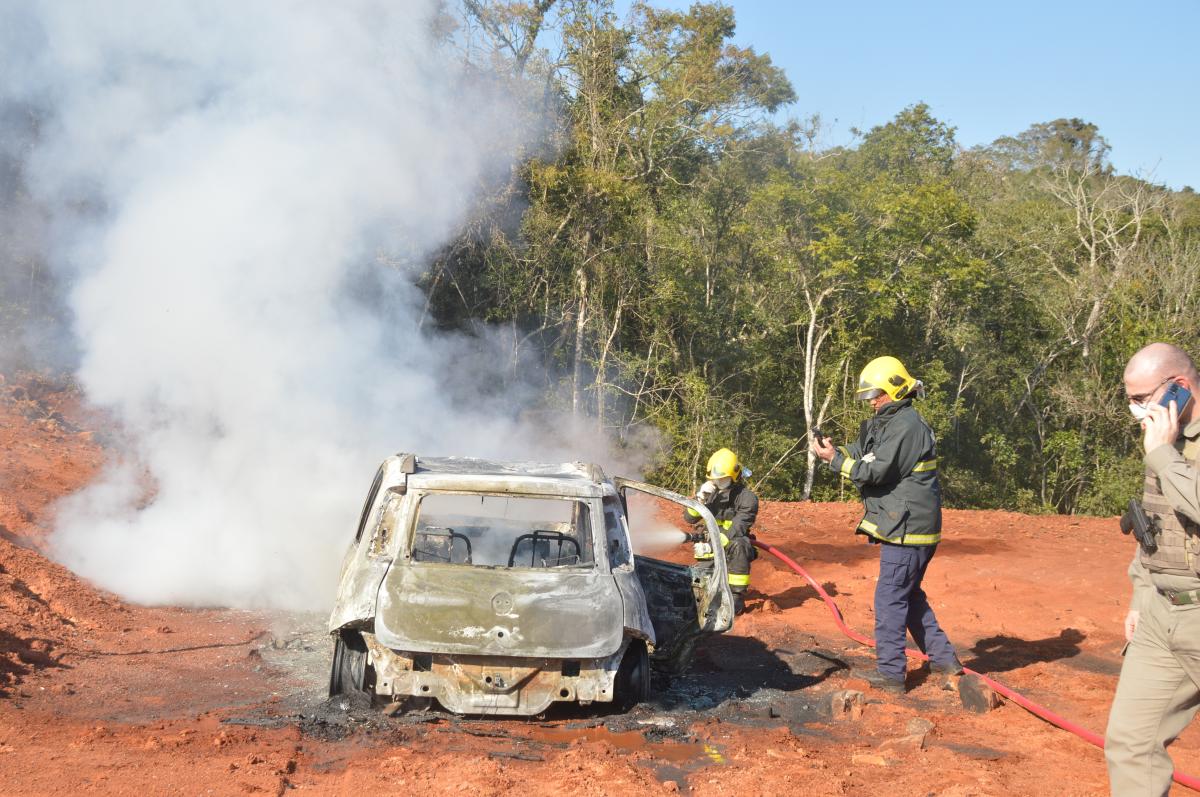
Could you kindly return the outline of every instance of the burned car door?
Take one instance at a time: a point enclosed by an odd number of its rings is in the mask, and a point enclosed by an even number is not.
[[[617,585],[622,598],[625,631],[630,635],[650,643],[651,648],[655,645],[654,627],[648,611],[647,600],[637,572],[623,502],[614,494],[603,496],[606,552],[610,573]]]
[[[678,564],[642,555],[635,555],[635,568],[644,593],[656,640],[652,663],[655,667],[670,672],[679,672],[686,668],[697,641],[707,634],[728,630],[733,624],[733,597],[728,585],[726,561],[716,522],[710,511],[696,500],[655,486],[618,477],[612,480],[622,499],[629,524],[628,504],[631,491],[664,500],[699,513],[714,553],[713,559],[693,565]]]

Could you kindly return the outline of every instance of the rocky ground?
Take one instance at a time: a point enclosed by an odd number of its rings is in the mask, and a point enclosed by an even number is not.
[[[435,711],[390,717],[366,705],[323,697],[330,650],[319,616],[132,606],[91,586],[43,556],[53,502],[94,477],[107,456],[103,422],[84,413],[68,386],[28,377],[0,386],[0,791],[7,795],[75,794],[183,794],[416,792],[532,795],[645,793],[869,795],[1090,795],[1107,793],[1101,751],[1007,703],[984,715],[965,712],[957,695],[917,670],[904,698],[875,692],[852,671],[871,662],[869,651],[839,635],[816,592],[772,559],[755,562],[753,598],[732,632],[707,642],[688,675],[656,683],[655,698],[626,715],[576,708],[531,720],[463,719]],[[1112,519],[1026,516],[999,512],[947,512],[945,537],[925,587],[965,662],[1093,730],[1102,732],[1120,664],[1121,624],[1129,589],[1123,573],[1132,550]],[[870,634],[875,553],[852,536],[856,504],[766,504],[758,535],[802,563],[832,593],[851,626]],[[1181,769],[1200,774],[1200,730],[1192,726],[1171,750]]]

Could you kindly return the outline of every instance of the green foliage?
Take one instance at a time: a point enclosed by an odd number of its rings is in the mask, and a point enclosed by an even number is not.
[[[1055,119],[973,151],[960,148],[951,128],[918,102],[864,134],[857,147],[818,150],[819,120],[776,126],[769,115],[795,99],[791,85],[767,55],[731,43],[736,19],[730,6],[701,2],[678,12],[638,3],[624,22],[604,0],[467,5],[514,70],[560,110],[552,154],[531,159],[464,237],[445,252],[424,280],[433,322],[469,330],[477,321],[508,325],[555,368],[546,391],[633,446],[638,428],[653,427],[666,444],[650,478],[679,490],[693,487],[710,450],[731,446],[756,473],[750,482],[768,498],[851,497],[837,480],[813,470],[807,451],[808,428],[817,423],[838,441],[854,437],[869,410],[850,398],[859,368],[883,352],[899,356],[929,389],[920,409],[938,435],[944,488],[949,505],[1114,514],[1140,483],[1140,457],[1120,385],[1124,361],[1148,340],[1164,338],[1200,354],[1200,198],[1115,174],[1106,161],[1108,145],[1095,125],[1079,119]]]

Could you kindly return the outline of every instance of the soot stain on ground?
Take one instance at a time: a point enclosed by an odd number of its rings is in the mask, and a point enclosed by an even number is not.
[[[456,736],[495,741],[487,755],[512,761],[541,760],[544,753],[566,748],[573,739],[604,740],[621,750],[645,752],[638,762],[662,782],[672,781],[686,794],[688,777],[698,770],[723,763],[720,752],[691,729],[715,721],[757,728],[785,727],[800,736],[821,733],[812,726],[829,722],[828,696],[819,688],[830,676],[850,669],[841,657],[816,645],[814,639],[801,639],[786,649],[772,648],[756,638],[728,635],[707,638],[687,673],[669,676],[656,672],[650,700],[625,713],[618,713],[608,704],[557,704],[541,716],[530,718],[455,715],[429,703],[387,714],[386,701],[366,695],[325,695],[333,647],[319,615],[290,615],[279,619],[280,630],[264,642],[258,652],[278,682],[279,700],[225,717],[223,724],[257,727],[297,727],[303,736],[326,742],[421,745],[427,743],[445,744]],[[338,759],[331,759],[322,765],[337,770]]]

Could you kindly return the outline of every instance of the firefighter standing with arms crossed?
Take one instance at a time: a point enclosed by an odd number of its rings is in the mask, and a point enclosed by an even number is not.
[[[752,474],[740,464],[735,452],[723,447],[711,455],[706,466],[707,481],[700,487],[696,497],[713,515],[720,529],[727,563],[728,581],[734,600],[735,613],[740,614],[744,609],[745,592],[750,582],[750,562],[758,556],[751,541],[750,530],[756,519],[759,505],[757,497],[744,483],[744,479]],[[697,560],[709,560],[714,557],[711,547],[704,534],[693,534],[688,539],[694,542],[694,555]],[[684,514],[685,521],[694,525],[700,522],[700,514],[688,508]]]
[[[904,694],[906,670],[905,633],[910,632],[917,646],[929,655],[933,672],[956,676],[963,671],[955,650],[939,625],[921,584],[941,537],[941,495],[938,481],[936,443],[931,429],[912,406],[913,398],[924,390],[895,357],[879,357],[867,364],[861,373],[855,399],[870,401],[875,415],[862,423],[857,442],[839,448],[815,431],[811,450],[833,470],[859,488],[866,514],[855,531],[880,548],[880,568],[875,595],[875,632],[877,668],[863,676],[872,686],[897,694]]]

